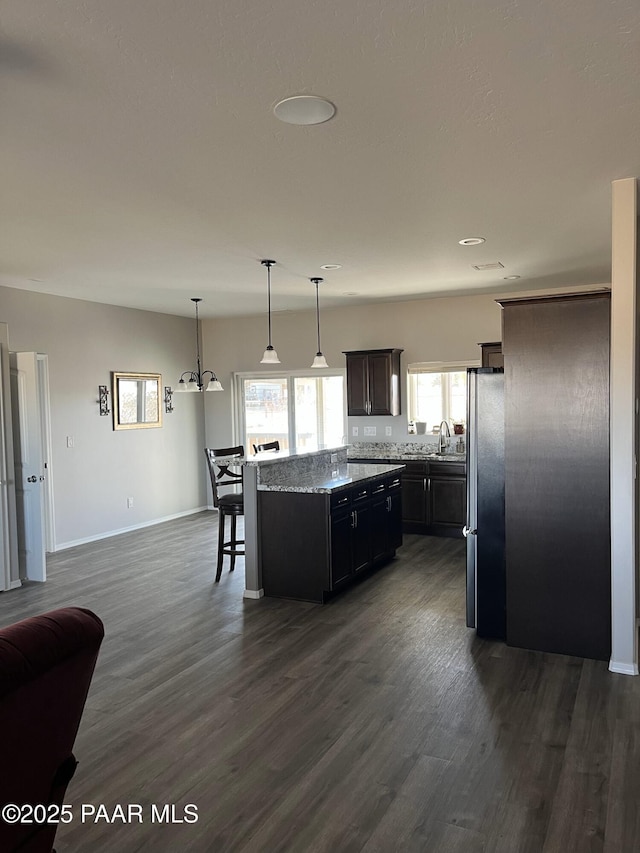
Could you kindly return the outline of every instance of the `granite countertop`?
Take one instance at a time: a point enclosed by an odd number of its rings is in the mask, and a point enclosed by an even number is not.
[[[296,475],[282,481],[275,485],[258,484],[257,491],[264,491],[329,494],[379,477],[386,474],[400,473],[405,466],[401,464],[368,464],[350,463],[337,466],[335,477],[328,473],[319,473]]]
[[[355,461],[359,459],[374,460],[372,459],[407,461],[445,461],[466,462],[466,449],[463,453],[453,452],[441,454],[434,450],[433,444],[417,443],[363,442],[348,447],[348,459]],[[456,438],[452,436],[452,441]]]

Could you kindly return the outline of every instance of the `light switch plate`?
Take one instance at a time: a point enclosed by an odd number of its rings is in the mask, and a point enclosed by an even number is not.
[[[376,434],[376,427],[372,426],[365,426],[364,429],[364,435],[367,436],[375,436]]]
[[[392,427],[390,426],[386,426],[385,428],[385,432],[386,436],[392,436]]]

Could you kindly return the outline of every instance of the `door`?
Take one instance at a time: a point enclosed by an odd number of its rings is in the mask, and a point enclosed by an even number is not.
[[[504,640],[506,628],[506,601],[504,491],[504,371],[487,368],[469,370],[468,465],[467,561],[467,626],[475,627],[479,636]]]
[[[46,572],[44,529],[44,485],[45,471],[42,450],[41,411],[38,384],[38,357],[36,353],[25,352],[10,354],[15,476],[18,529],[18,556],[20,577],[35,581],[46,581]]]
[[[348,410],[348,416],[363,416],[369,414],[369,384],[368,359],[365,353],[346,354],[347,384]]]

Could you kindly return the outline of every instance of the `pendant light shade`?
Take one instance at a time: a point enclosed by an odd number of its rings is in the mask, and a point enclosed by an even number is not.
[[[198,310],[198,304],[203,300],[200,298],[192,298],[191,300],[195,305],[196,337],[196,371],[184,371],[181,375],[175,392],[198,392],[204,390],[205,380],[206,375],[211,376],[206,387],[206,391],[224,391],[223,387],[212,370],[201,371],[200,346],[200,332]],[[184,376],[188,377],[186,382]]]
[[[311,368],[327,368],[328,366],[326,359],[321,350],[320,337],[320,323],[319,300],[319,293],[318,286],[325,280],[322,278],[316,277],[310,279],[311,283],[315,285],[316,291],[316,309],[317,331],[317,352],[312,363]]]
[[[267,268],[268,292],[268,345],[264,352],[260,364],[279,364],[280,362],[277,353],[272,345],[271,332],[271,267],[276,263],[274,260],[264,259],[260,263]]]

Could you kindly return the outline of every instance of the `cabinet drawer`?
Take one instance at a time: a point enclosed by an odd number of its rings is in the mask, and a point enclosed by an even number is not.
[[[429,462],[429,474],[433,476],[464,476],[466,472],[466,463],[449,462]]]
[[[369,498],[370,494],[370,486],[363,486],[351,490],[351,495],[352,503],[355,504],[365,500]]]
[[[426,476],[427,470],[427,462],[410,461],[405,463],[405,468],[402,475],[417,476]]]
[[[351,491],[340,491],[331,495],[330,500],[330,504],[331,510],[343,507],[349,506],[351,503]]]

